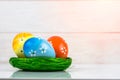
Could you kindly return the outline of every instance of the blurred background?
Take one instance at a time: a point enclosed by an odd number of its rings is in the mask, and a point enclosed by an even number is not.
[[[76,1],[70,0],[64,0],[66,1],[60,0],[56,1],[58,0],[32,1],[17,1],[15,0],[9,1],[5,0],[7,1],[0,1],[0,53],[0,62],[4,63],[4,62],[8,63],[10,57],[16,56],[13,51],[12,48],[12,41],[15,35],[20,32],[30,32],[37,36],[40,36],[45,38],[46,39],[54,35],[58,35],[64,38],[68,44],[69,46],[69,57],[72,57],[73,61],[73,63],[82,64],[120,64],[120,12],[120,1],[118,0],[84,0],[74,0]]]

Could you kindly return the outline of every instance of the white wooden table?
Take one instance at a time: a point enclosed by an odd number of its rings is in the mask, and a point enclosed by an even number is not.
[[[81,65],[79,64],[72,64],[70,68],[69,67],[66,71],[52,72],[28,72],[22,71],[18,69],[14,68],[9,64],[1,64],[0,73],[0,79],[120,79],[120,65],[116,64],[108,64],[110,65],[104,64],[84,64],[86,65],[82,64]]]

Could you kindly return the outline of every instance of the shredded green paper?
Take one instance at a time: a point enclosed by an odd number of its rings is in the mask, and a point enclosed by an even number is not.
[[[21,58],[14,57],[10,58],[9,62],[12,66],[23,70],[30,71],[61,71],[65,70],[71,65],[72,61],[73,60],[69,57],[64,59],[65,58],[55,58],[41,57],[26,58]]]

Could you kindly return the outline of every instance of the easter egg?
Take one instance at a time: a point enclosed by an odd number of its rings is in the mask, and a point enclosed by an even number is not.
[[[53,36],[49,38],[48,39],[49,43],[50,42],[54,49],[56,54],[56,57],[61,58],[67,58],[68,52],[68,46],[64,39],[59,36]]]
[[[30,33],[28,32],[22,32],[20,33],[19,33],[14,37],[12,45],[13,49],[15,53],[18,57],[25,57],[24,54],[23,49],[23,45],[27,39],[31,38],[32,37],[34,36]]]
[[[55,56],[55,52],[53,48],[47,40],[40,38],[35,37],[28,39],[25,43],[23,48],[25,56],[28,57],[50,57],[55,58],[56,54]]]

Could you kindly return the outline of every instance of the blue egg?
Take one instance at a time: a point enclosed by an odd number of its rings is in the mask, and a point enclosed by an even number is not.
[[[55,56],[55,52],[53,48],[50,44],[49,42],[44,39],[35,37],[31,37],[33,38],[28,39],[24,44],[23,48],[25,56],[28,57],[50,57],[55,58],[56,54]]]

